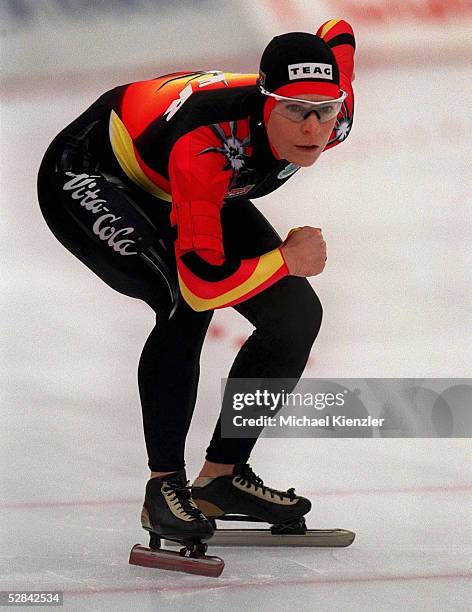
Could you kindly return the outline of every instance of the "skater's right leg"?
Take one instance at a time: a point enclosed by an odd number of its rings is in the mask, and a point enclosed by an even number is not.
[[[198,312],[194,311],[182,300],[179,304],[172,318],[164,322],[157,322],[143,349],[138,370],[138,380],[142,407],[144,431],[149,460],[148,464],[153,477],[180,470],[185,466],[184,455],[186,438],[196,401],[200,367],[200,356],[205,336],[214,311]]]
[[[184,465],[183,455],[186,436],[195,404],[199,372],[199,359],[204,337],[212,316],[212,311],[196,313],[182,300],[171,298],[178,286],[168,203],[125,186],[115,177],[101,171],[97,162],[78,146],[71,149],[68,143],[55,142],[45,155],[38,175],[38,196],[42,212],[49,227],[59,241],[112,288],[126,295],[144,300],[156,313],[156,324],[143,349],[139,365],[138,378],[143,414],[144,429],[150,469],[158,475],[180,470]]]
[[[146,214],[134,199],[135,193],[114,177],[101,171],[98,165],[78,145],[70,151],[59,142],[49,149],[41,165],[38,180],[38,196],[42,212],[49,227],[59,241],[112,288],[126,295],[142,299],[156,311],[157,325],[146,342],[139,365],[139,386],[142,399],[145,434],[150,459],[149,465],[155,476],[147,482],[142,518],[142,525],[156,536],[162,535],[179,540],[205,541],[213,534],[213,527],[193,503],[183,467],[184,444],[195,402],[199,371],[199,359],[204,337],[213,312],[197,313],[176,297],[177,282],[171,229],[166,202],[152,201],[152,217]]]

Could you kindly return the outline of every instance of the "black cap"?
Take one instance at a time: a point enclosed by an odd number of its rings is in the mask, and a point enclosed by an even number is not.
[[[272,92],[285,85],[299,83],[303,81],[324,84],[329,88],[329,86],[339,86],[339,72],[335,57],[331,49],[324,40],[312,33],[300,32],[291,32],[274,37],[266,47],[261,58],[258,83],[265,89]]]

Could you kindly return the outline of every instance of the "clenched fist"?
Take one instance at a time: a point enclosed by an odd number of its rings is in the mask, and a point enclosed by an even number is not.
[[[321,229],[307,226],[302,226],[304,227],[292,229],[285,240],[280,247],[283,256],[288,266],[290,275],[305,277],[315,276],[321,273],[325,266],[327,256],[326,253],[326,244],[323,238]]]

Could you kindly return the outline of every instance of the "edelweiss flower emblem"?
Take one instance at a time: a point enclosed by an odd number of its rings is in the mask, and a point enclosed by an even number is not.
[[[344,102],[341,111],[341,117],[337,119],[333,130],[334,134],[334,138],[331,138],[328,144],[331,144],[336,141],[340,142],[346,139],[351,129],[352,125],[352,119],[349,118],[348,113],[347,107]]]
[[[347,119],[343,119],[337,123],[335,127],[336,137],[337,140],[342,141],[348,136],[350,130],[352,125],[352,121],[350,121]]]
[[[227,136],[219,124],[209,126],[222,143],[222,147],[209,147],[201,151],[199,155],[210,152],[217,152],[223,154],[227,158],[227,162],[222,170],[227,170],[231,169],[235,172],[239,172],[245,167],[248,157],[245,152],[250,143],[250,136],[241,141],[237,137],[235,127],[235,121],[229,122],[231,135]]]

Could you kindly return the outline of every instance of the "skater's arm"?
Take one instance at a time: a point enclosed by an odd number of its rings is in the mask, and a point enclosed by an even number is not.
[[[340,88],[348,94],[342,108],[341,114],[342,118],[338,117],[332,133],[324,150],[331,148],[344,141],[350,132],[352,126],[354,109],[354,95],[352,85],[354,78],[354,63],[355,41],[354,33],[352,27],[345,21],[341,19],[333,19],[322,24],[316,33],[319,36],[330,46],[335,56],[340,75]]]
[[[231,306],[246,300],[267,288],[290,272],[279,248],[254,258],[228,258],[224,251],[220,213],[232,174],[232,169],[225,169],[228,162],[227,156],[213,149],[221,146],[221,141],[214,139],[210,128],[202,127],[185,135],[174,145],[169,162],[169,174],[172,191],[172,205],[171,222],[178,227],[175,250],[181,293],[189,305],[196,311],[201,311]]]

